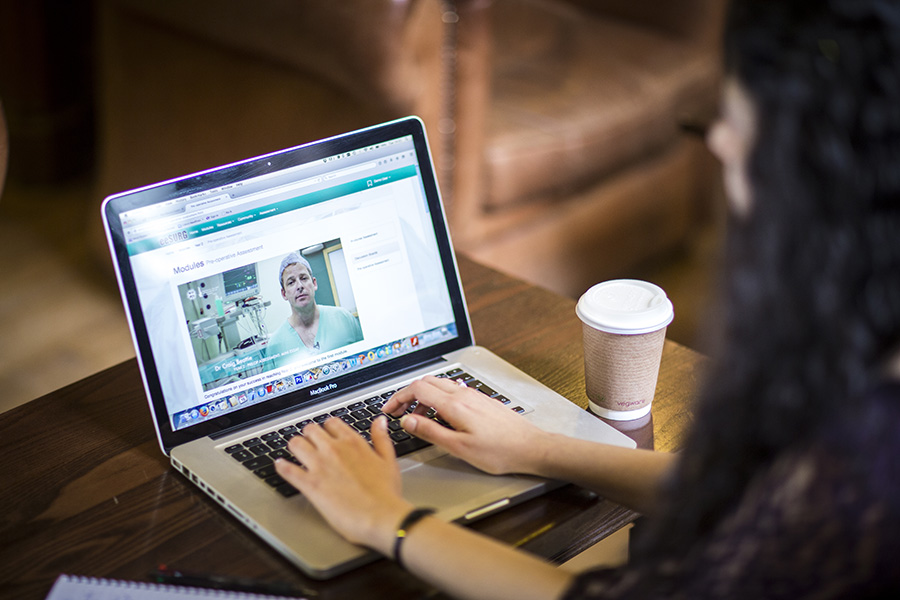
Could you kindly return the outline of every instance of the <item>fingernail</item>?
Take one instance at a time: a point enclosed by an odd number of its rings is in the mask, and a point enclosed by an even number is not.
[[[400,423],[403,428],[408,431],[411,432],[415,431],[416,425],[416,419],[412,418],[411,415],[405,415],[400,419]]]

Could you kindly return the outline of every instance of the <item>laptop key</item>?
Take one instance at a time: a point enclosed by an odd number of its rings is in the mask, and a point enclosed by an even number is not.
[[[271,449],[265,444],[260,443],[249,447],[246,449],[257,456],[267,454]]]
[[[276,460],[280,458],[289,459],[293,457],[287,450],[281,449],[277,449],[267,455],[273,460]]]
[[[299,494],[298,490],[288,483],[284,483],[275,487],[274,489],[283,496],[287,498]]]
[[[243,449],[243,445],[241,444],[236,444],[226,448],[225,447],[225,452],[231,454],[239,451]]]
[[[482,382],[478,380],[474,380],[467,382],[468,386],[479,391],[484,394],[490,397],[497,395],[497,392]]]
[[[245,461],[254,457],[254,454],[246,450],[242,449],[231,453],[232,457],[241,462]]]
[[[274,463],[267,455],[260,455],[262,456],[257,456],[249,460],[243,462],[242,464],[250,470],[255,471],[263,467]]]
[[[411,437],[410,439],[399,442],[394,445],[395,451],[397,456],[400,457],[422,448],[428,447],[430,444],[419,438]]]
[[[410,439],[412,436],[404,431],[396,431],[390,434],[390,438],[395,442],[401,442]]]
[[[269,477],[265,478],[265,483],[273,487],[276,487],[286,483],[284,479],[276,474]]]
[[[254,474],[263,479],[270,477],[277,474],[275,468],[274,464],[270,464],[259,468],[261,469],[254,470]]]

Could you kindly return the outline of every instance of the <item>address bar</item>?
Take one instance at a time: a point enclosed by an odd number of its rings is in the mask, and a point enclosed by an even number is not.
[[[378,165],[375,161],[370,161],[370,162],[339,170],[332,173],[328,173],[324,175],[324,180],[329,180],[346,175],[370,170]]]
[[[217,213],[227,209],[235,205],[244,205],[255,198],[259,198],[263,197],[268,198],[275,194],[284,193],[294,190],[332,180],[339,177],[348,175],[373,169],[377,166],[377,162],[371,160],[370,162],[342,169],[331,173],[327,173],[322,176],[316,176],[296,182],[286,184],[248,195],[228,203],[214,207],[200,213],[204,215]]]
[[[270,196],[276,193],[283,193],[317,184],[323,181],[323,177],[318,176],[287,184],[286,184],[248,195],[224,204],[212,207],[208,210],[200,211],[199,214],[204,215],[214,214],[222,211],[237,205],[245,205],[248,201],[252,201],[255,197]]]

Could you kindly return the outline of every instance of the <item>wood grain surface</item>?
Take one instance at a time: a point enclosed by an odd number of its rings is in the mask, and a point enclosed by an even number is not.
[[[415,598],[434,594],[428,586],[384,559],[330,581],[309,580],[174,470],[157,445],[136,362],[134,358],[0,415],[0,460],[3,485],[0,498],[0,598],[44,598],[58,573],[141,580],[161,564],[188,570],[291,582],[314,591],[319,598]],[[459,264],[477,343],[488,348],[582,407],[587,407],[583,377],[581,329],[572,300],[508,277],[460,256]],[[475,524],[473,528],[561,563],[637,517],[634,513],[574,486],[567,486]],[[691,421],[690,404],[704,360],[689,348],[666,342],[652,414],[641,422],[618,426],[644,447],[676,451]]]

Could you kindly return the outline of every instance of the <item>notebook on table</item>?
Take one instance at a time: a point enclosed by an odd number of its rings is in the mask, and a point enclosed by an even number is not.
[[[633,441],[475,343],[424,130],[420,119],[410,117],[110,196],[103,203],[102,214],[158,440],[174,467],[284,556],[312,577],[328,578],[375,559],[376,554],[343,541],[307,501],[274,473],[273,459],[290,457],[286,442],[309,422],[341,417],[365,437],[371,420],[391,393],[427,373],[451,378],[477,389],[548,430],[616,445],[633,446]],[[525,476],[489,476],[406,434],[395,420],[389,425],[400,456],[405,495],[417,505],[435,507],[440,518],[467,523],[542,493],[559,483]]]

